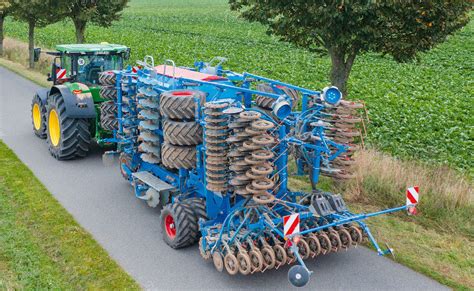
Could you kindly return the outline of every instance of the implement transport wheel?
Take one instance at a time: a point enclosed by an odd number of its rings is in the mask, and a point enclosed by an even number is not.
[[[107,86],[114,86],[116,82],[116,74],[112,71],[104,71],[99,73],[99,84]]]
[[[309,281],[310,277],[310,274],[308,270],[304,267],[300,265],[296,265],[292,267],[291,267],[288,273],[288,279],[291,284],[296,287],[302,287],[306,285]]]
[[[178,120],[190,120],[195,118],[195,111],[196,107],[195,98],[200,99],[200,106],[204,106],[206,94],[201,91],[195,90],[171,90],[162,93],[160,99],[160,108],[161,114],[171,119]]]
[[[42,104],[41,100],[38,95],[35,94],[32,101],[32,109],[31,109],[33,129],[34,132],[39,138],[44,139],[47,137],[46,128],[46,105]]]
[[[173,169],[177,169],[181,168],[188,169],[194,168],[196,164],[196,147],[190,146],[175,146],[169,143],[163,143],[161,152],[161,156],[163,164],[167,167]]]
[[[192,122],[181,122],[164,119],[163,124],[164,140],[174,145],[181,145],[186,146],[197,145],[203,142],[202,136],[203,132],[202,127],[199,123],[191,121]]]
[[[183,200],[183,203],[192,209],[198,222],[199,222],[199,219],[207,220],[206,203],[205,199],[194,197]]]
[[[47,107],[47,134],[50,154],[58,160],[66,160],[85,157],[88,152],[91,139],[89,128],[89,120],[82,118],[70,118],[67,114],[63,97],[58,93],[49,96]]]
[[[198,235],[198,224],[193,210],[188,206],[178,201],[165,206],[161,213],[161,229],[164,241],[171,247],[175,249],[182,248],[193,244],[197,241]]]

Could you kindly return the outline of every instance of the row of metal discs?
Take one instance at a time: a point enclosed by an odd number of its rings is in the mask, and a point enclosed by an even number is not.
[[[139,89],[139,93],[137,94],[138,102],[138,118],[139,122],[138,127],[138,143],[139,141],[138,150],[142,153],[141,156],[142,160],[149,163],[157,164],[161,162],[160,149],[160,141],[159,137],[155,132],[155,130],[159,129],[159,124],[161,117],[159,110],[159,100],[158,102],[159,94],[154,90],[153,90],[151,85],[146,84],[142,84]]]
[[[270,235],[272,238],[268,240],[263,237],[257,241],[251,241],[249,237],[244,243],[235,240],[232,246],[226,245],[224,255],[217,251],[212,254],[213,263],[217,270],[221,271],[225,268],[228,273],[232,275],[239,273],[245,275],[280,267],[285,264],[292,264],[297,260],[287,243],[278,239],[274,236]],[[349,248],[351,246],[355,246],[363,242],[364,237],[360,228],[354,225],[349,225],[316,233],[312,233],[302,236],[297,243],[299,253],[303,260]],[[210,259],[211,255],[209,251],[205,252],[201,250],[201,256],[205,259]]]
[[[225,192],[230,190],[239,195],[253,195],[254,200],[260,203],[267,203],[273,201],[273,196],[268,193],[274,186],[274,182],[267,177],[275,170],[269,161],[274,157],[272,150],[265,149],[274,144],[275,139],[266,132],[273,127],[273,123],[260,119],[259,112],[249,111],[244,111],[240,108],[232,107],[227,103],[208,102],[205,106],[205,117],[206,167],[207,189],[211,191]]]
[[[332,162],[328,171],[324,168],[321,168],[322,175],[329,176],[338,179],[350,179],[355,177],[354,170],[355,161],[353,155],[359,148],[359,143],[362,137],[359,125],[362,123],[362,119],[357,111],[359,109],[365,108],[363,104],[349,101],[342,101],[338,107],[324,109],[324,114],[322,120],[326,123],[325,130],[325,135],[337,143],[344,144],[349,146],[349,150],[338,157]]]
[[[230,146],[230,150],[228,156],[231,166],[230,165],[231,176],[230,183],[235,194],[246,196],[251,196],[257,203],[264,204],[274,201],[274,196],[270,194],[276,183],[268,177],[274,172],[274,167],[271,161],[275,156],[271,149],[277,140],[268,132],[275,126],[271,122],[261,119],[261,114],[254,111],[244,111],[237,115],[233,115],[229,124],[231,135],[227,140]]]

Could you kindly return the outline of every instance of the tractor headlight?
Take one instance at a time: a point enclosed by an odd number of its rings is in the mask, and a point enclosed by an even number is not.
[[[332,87],[325,87],[322,92],[321,97],[323,101],[331,105],[335,106],[339,104],[339,103],[342,99],[342,94],[340,90],[336,87],[334,86],[330,86]]]

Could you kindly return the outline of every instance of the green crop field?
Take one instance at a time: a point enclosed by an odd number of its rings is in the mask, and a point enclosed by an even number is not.
[[[446,42],[428,53],[420,55],[419,63],[399,64],[387,57],[370,54],[359,57],[352,72],[349,87],[349,99],[364,99],[367,103],[371,122],[368,139],[372,145],[398,156],[445,164],[473,174],[474,130],[473,96],[474,92],[474,27],[472,22]],[[155,0],[132,0],[122,19],[108,29],[90,26],[86,35],[88,42],[108,42],[129,45],[133,51],[132,59],[140,59],[145,55],[153,55],[159,63],[166,58],[175,60],[178,65],[192,65],[193,61],[200,59],[208,60],[214,56],[229,57],[228,68],[238,71],[248,71],[315,89],[320,89],[328,84],[329,59],[291,46],[265,34],[265,28],[257,24],[250,24],[239,19],[230,11],[226,0],[177,0],[173,1]],[[71,43],[75,40],[72,22],[53,24],[37,31],[37,44],[48,47],[63,43]],[[27,25],[9,20],[5,25],[7,36],[26,40]]]

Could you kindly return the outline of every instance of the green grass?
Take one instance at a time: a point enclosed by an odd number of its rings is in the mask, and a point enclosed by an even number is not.
[[[76,223],[71,215],[58,203],[33,174],[15,155],[4,143],[0,141],[0,289],[140,289],[128,274],[124,272],[94,240],[91,236]]]
[[[474,162],[470,154],[474,152],[473,129],[474,115],[472,101],[474,90],[473,78],[474,58],[471,49],[474,45],[474,25],[471,21],[468,26],[428,53],[420,55],[420,63],[398,64],[389,58],[370,54],[363,55],[356,60],[349,85],[350,99],[362,99],[367,101],[371,123],[369,130],[369,142],[377,147],[398,156],[412,158],[449,165],[473,174]],[[210,58],[217,55],[229,57],[228,67],[237,71],[249,71],[319,90],[328,84],[329,59],[294,47],[265,34],[265,28],[257,24],[251,24],[239,19],[230,11],[226,0],[178,0],[174,1],[156,0],[132,0],[121,20],[108,29],[90,25],[86,35],[89,42],[105,41],[124,44],[131,47],[134,61],[150,53],[160,62],[167,58],[173,59],[180,65],[191,65],[194,60]],[[69,21],[52,25],[37,31],[37,44],[48,47],[75,41],[73,26]],[[5,25],[7,36],[26,40],[27,32],[25,24],[8,20]]]
[[[390,247],[394,249],[395,257],[395,261],[401,263],[442,283],[456,290],[474,290],[474,242],[471,240],[461,235],[452,235],[451,233],[441,232],[430,228],[426,228],[416,223],[419,217],[408,217],[403,214],[394,215],[392,214],[372,218],[366,221],[373,234],[381,245],[385,247],[384,243],[388,243]],[[370,206],[366,204],[351,204],[351,208],[358,211],[374,211],[378,209]]]

